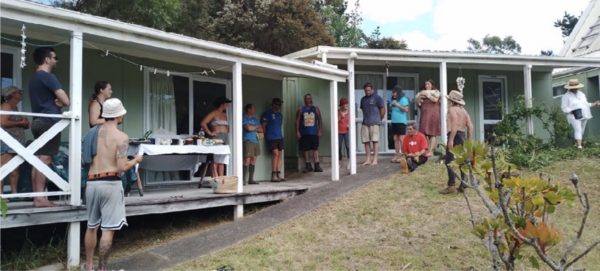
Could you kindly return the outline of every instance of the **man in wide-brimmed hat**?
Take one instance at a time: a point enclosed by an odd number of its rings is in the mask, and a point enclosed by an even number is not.
[[[448,130],[447,145],[445,159],[445,163],[447,167],[448,178],[447,187],[439,192],[445,194],[455,193],[456,191],[455,184],[457,175],[449,164],[455,159],[451,151],[453,147],[464,144],[465,140],[472,139],[473,133],[473,125],[467,112],[464,108],[465,102],[464,102],[462,93],[456,90],[452,90],[447,96],[447,98],[450,102],[450,107],[448,108],[447,123]],[[461,169],[461,178],[464,179],[465,175]],[[458,191],[462,191],[463,186],[462,183],[459,187]]]
[[[561,105],[561,109],[566,115],[568,121],[574,130],[574,136],[577,146],[577,148],[582,149],[582,138],[588,120],[592,118],[590,107],[595,106],[600,107],[600,100],[593,103],[589,103],[584,93],[580,90],[585,86],[579,82],[578,79],[570,79],[564,87],[568,91],[562,96]]]

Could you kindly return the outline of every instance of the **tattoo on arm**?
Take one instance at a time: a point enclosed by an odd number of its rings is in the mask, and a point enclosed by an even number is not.
[[[126,159],[127,157],[128,143],[127,141],[122,143],[117,146],[117,159]]]

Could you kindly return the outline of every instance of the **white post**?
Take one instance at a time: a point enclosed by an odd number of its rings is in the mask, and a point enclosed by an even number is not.
[[[356,160],[357,162],[356,151],[357,138],[356,129],[356,108],[355,85],[354,62],[354,57],[351,56],[347,62],[347,69],[349,73],[348,78],[348,89],[349,111],[349,125],[350,123],[349,132],[349,136],[350,162],[350,174],[354,176],[357,172]]]
[[[448,103],[446,97],[448,92],[447,87],[447,67],[446,62],[441,62],[439,68],[440,78],[440,82],[441,102],[440,115],[441,135],[442,143],[447,144],[447,115]],[[435,146],[432,147],[435,148]]]
[[[71,192],[70,203],[73,207],[81,205],[81,138],[81,123],[82,101],[82,76],[83,48],[82,43],[83,35],[81,31],[75,31],[71,33],[70,46],[70,103],[71,101],[70,109],[72,113],[71,119],[69,139],[69,181]],[[68,267],[79,266],[80,252],[80,222],[73,222],[69,224],[68,247]]]
[[[331,134],[331,167],[332,181],[339,181],[340,177],[339,171],[339,155],[338,151],[339,149],[338,132],[338,128],[337,124],[338,116],[337,103],[338,97],[337,92],[338,90],[337,85],[337,81],[331,79],[330,84],[330,112]]]
[[[530,65],[524,65],[523,69],[524,77],[524,88],[525,104],[526,108],[532,108],[532,79],[531,74],[532,66]],[[527,130],[529,135],[533,135],[534,134],[534,130],[533,119],[530,117],[528,117],[527,122]]]
[[[232,96],[233,110],[232,114],[233,118],[233,122],[232,129],[233,133],[232,156],[233,156],[232,167],[233,176],[237,176],[238,178],[237,192],[239,193],[243,192],[243,171],[242,128],[243,107],[242,86],[242,66],[241,62],[235,62],[232,70],[233,98]],[[234,219],[238,219],[243,217],[244,209],[244,205],[236,205],[234,211]]]

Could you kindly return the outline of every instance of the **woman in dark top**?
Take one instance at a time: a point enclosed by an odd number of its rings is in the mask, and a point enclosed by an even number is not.
[[[89,118],[89,123],[90,127],[92,127],[105,122],[104,118],[101,117],[102,111],[102,104],[104,101],[112,96],[112,87],[110,83],[106,81],[99,81],[95,83],[94,92],[88,106]]]

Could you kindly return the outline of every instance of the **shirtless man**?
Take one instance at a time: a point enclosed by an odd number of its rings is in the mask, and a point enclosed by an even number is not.
[[[119,99],[111,98],[104,101],[102,116],[106,121],[99,129],[97,139],[96,154],[93,158],[89,172],[86,190],[88,223],[85,238],[86,261],[84,265],[84,270],[93,270],[93,260],[94,252],[97,242],[97,230],[100,226],[102,231],[99,248],[99,259],[98,270],[108,270],[107,263],[114,233],[127,224],[125,212],[123,189],[120,176],[122,172],[126,171],[142,161],[143,157],[139,155],[130,160],[126,159],[129,140],[127,135],[118,129],[118,125],[122,122],[126,111]]]
[[[457,175],[449,164],[454,160],[454,156],[450,151],[455,146],[463,145],[466,139],[472,139],[473,133],[473,128],[472,123],[468,114],[464,107],[465,103],[463,99],[463,94],[453,89],[447,97],[451,104],[448,110],[447,120],[448,134],[445,162],[449,179],[446,188],[440,191],[441,194],[447,194],[456,193],[457,189],[454,187]],[[460,193],[464,189],[463,185],[461,184],[458,190]],[[461,179],[465,179],[465,174],[461,171]]]

